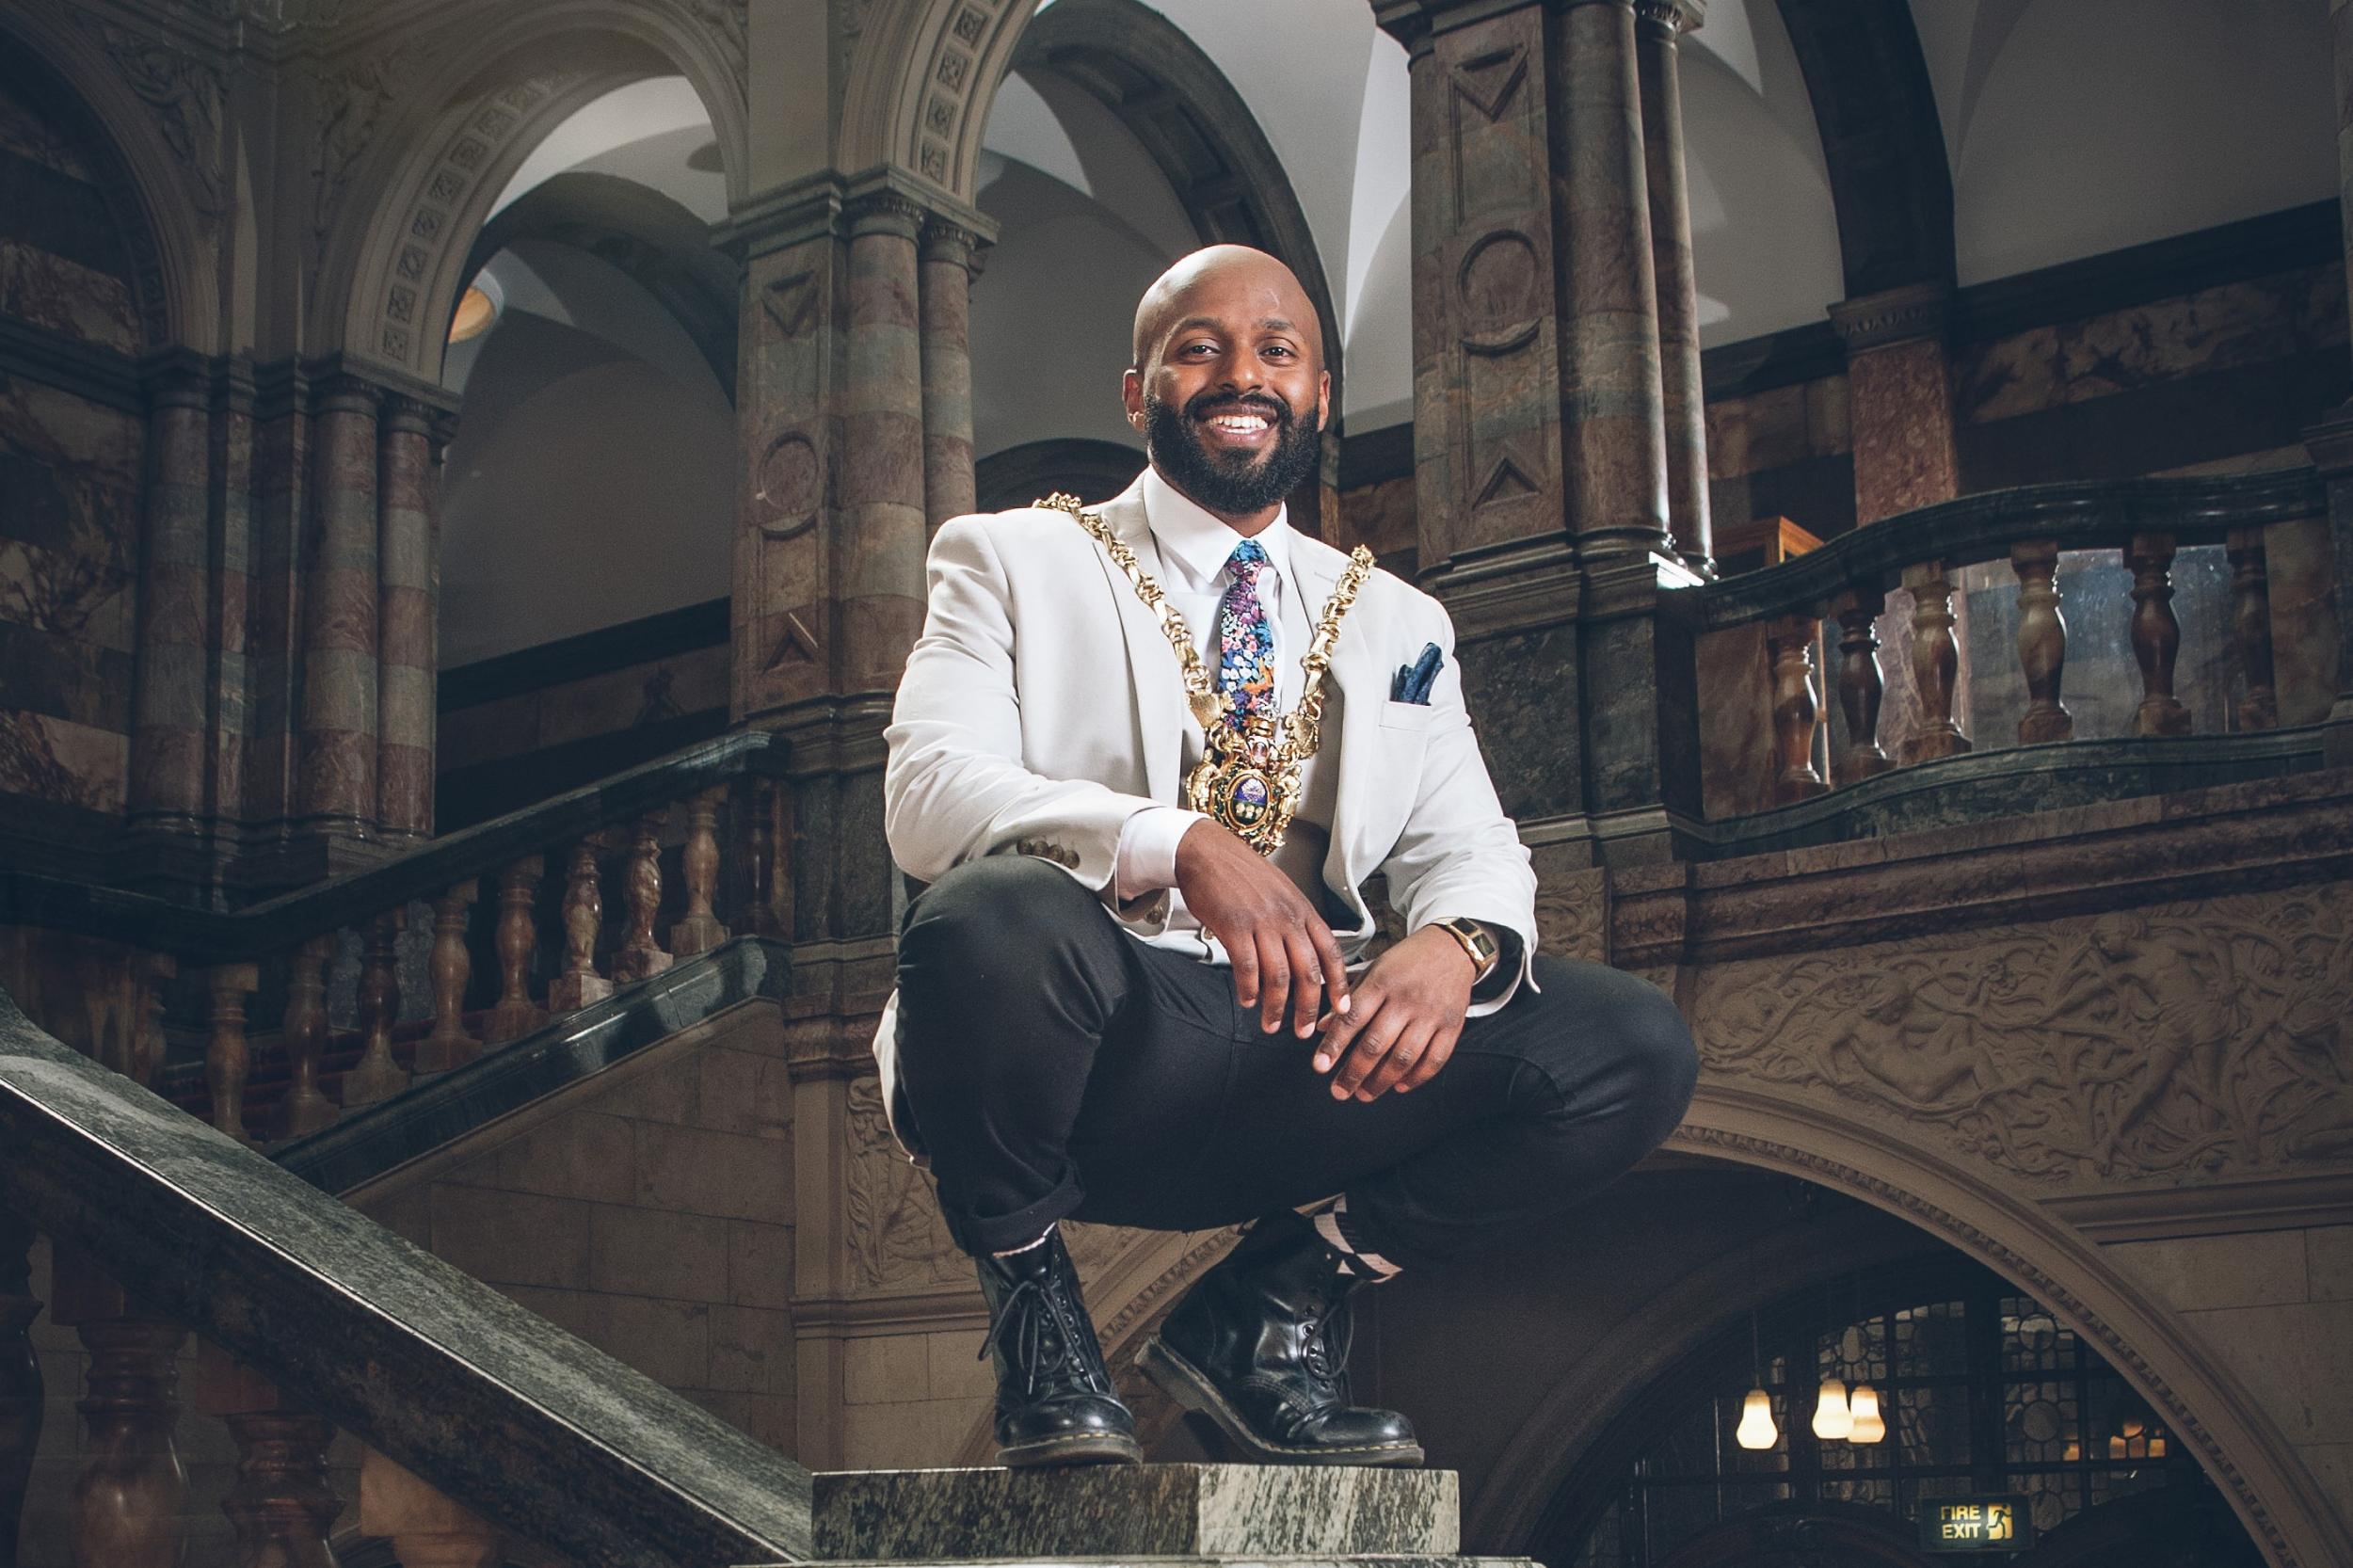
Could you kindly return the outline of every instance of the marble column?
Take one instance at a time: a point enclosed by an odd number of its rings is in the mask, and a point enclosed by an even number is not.
[[[1947,336],[1951,291],[1942,283],[1913,285],[1843,302],[1828,312],[1847,352],[1857,525],[1954,498],[1960,493],[1955,407]],[[1881,733],[1891,754],[1922,737],[1925,709],[1911,660],[1897,660],[1885,686]],[[1965,599],[1953,596],[1954,636],[1962,652],[1951,696],[1950,715],[1965,728],[1972,705]],[[1875,628],[1883,646],[1910,648],[1913,638],[1912,596],[1894,594]]]
[[[2336,618],[2337,695],[2328,718],[2327,755],[2330,766],[2353,766],[2353,401],[2346,402],[2306,433],[2307,445],[2328,486]],[[2336,92],[2340,207],[2345,222],[2345,266],[2349,289],[2353,287],[2353,0],[2329,0]]]
[[[251,361],[237,357],[226,362],[216,376],[211,421],[210,512],[214,526],[211,556],[213,647],[208,674],[216,698],[206,743],[207,810],[216,821],[241,822],[248,818],[246,770],[252,741],[251,620],[256,584],[255,496],[255,385]],[[230,852],[225,844],[215,849],[216,859]]]
[[[296,365],[281,362],[255,370],[251,491],[252,595],[248,621],[248,739],[245,751],[245,815],[254,823],[282,823],[295,816],[299,681],[303,643],[301,547],[312,493],[312,428],[307,380]]]
[[[935,530],[949,518],[976,509],[969,337],[970,290],[984,242],[979,234],[960,224],[935,216],[923,225],[920,237],[920,341],[925,504],[929,528]]]
[[[151,377],[146,514],[140,552],[129,779],[129,812],[134,823],[169,832],[192,833],[206,811],[208,712],[206,674],[214,631],[209,575],[211,535],[208,512],[209,422],[206,378],[200,362],[168,362]]]
[[[1858,524],[1953,498],[1960,493],[1955,409],[1946,332],[1951,293],[1945,284],[1916,284],[1844,302],[1830,309],[1832,322],[1847,351]]]
[[[1632,0],[1571,0],[1553,32],[1551,82],[1558,104],[1554,170],[1560,196],[1554,214],[1561,306],[1561,388],[1568,465],[1568,519],[1582,558],[1672,551],[1668,522],[1666,417],[1660,362],[1659,303],[1652,260],[1652,232]]]
[[[302,576],[302,630],[296,808],[300,822],[331,837],[366,837],[376,811],[376,752],[378,730],[378,390],[365,380],[340,375],[326,384],[315,414],[315,523]]]
[[[841,689],[845,692],[891,690],[922,622],[926,544],[925,401],[917,235],[926,216],[920,205],[888,190],[859,199],[848,207],[847,368],[841,414],[845,458],[840,477],[842,529],[839,544]]]
[[[1670,527],[1675,549],[1687,564],[1705,573],[1713,570],[1702,362],[1679,78],[1679,37],[1701,24],[1705,0],[1637,0],[1637,46],[1653,262],[1657,296],[1660,372],[1665,417],[1666,470]]]
[[[378,460],[378,734],[375,817],[381,836],[390,840],[418,840],[431,836],[435,725],[432,412],[422,404],[397,396],[388,400],[380,424]]]

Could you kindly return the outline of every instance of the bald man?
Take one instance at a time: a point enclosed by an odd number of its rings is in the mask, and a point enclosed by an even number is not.
[[[1226,245],[1184,258],[1144,296],[1122,396],[1151,461],[1133,487],[1083,518],[1045,506],[951,520],[931,548],[928,613],[887,730],[886,829],[898,866],[923,884],[902,926],[896,994],[873,1042],[895,1131],[929,1160],[952,1238],[974,1257],[991,1320],[1000,1460],[1011,1466],[1133,1461],[1140,1455],[1056,1226],[1064,1218],[1182,1231],[1251,1224],[1140,1351],[1140,1366],[1183,1407],[1211,1420],[1241,1458],[1273,1463],[1418,1464],[1423,1451],[1404,1416],[1352,1404],[1345,1381],[1348,1300],[1363,1285],[1509,1238],[1609,1183],[1666,1137],[1687,1105],[1697,1065],[1690,1035],[1659,991],[1608,968],[1536,955],[1530,860],[1488,778],[1465,706],[1450,622],[1433,598],[1289,526],[1284,502],[1315,470],[1330,399],[1317,315],[1289,269],[1264,252]],[[1405,935],[1365,965],[1377,924],[1362,886],[1379,873]]]

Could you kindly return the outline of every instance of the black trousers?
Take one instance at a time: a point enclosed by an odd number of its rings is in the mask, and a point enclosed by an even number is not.
[[[1121,930],[1096,896],[1050,863],[1004,855],[965,863],[920,894],[907,911],[899,953],[898,1075],[920,1139],[929,1151],[952,1238],[970,1254],[1018,1248],[1061,1218],[1172,1230],[1215,1228],[1344,1192],[1362,1244],[1404,1266],[1445,1259],[1567,1206],[1613,1180],[1666,1138],[1688,1105],[1698,1067],[1692,1039],[1670,1000],[1647,982],[1600,965],[1537,955],[1538,993],[1524,985],[1502,1010],[1466,1022],[1452,1060],[1426,1085],[1364,1104],[1335,1099],[1311,1064],[1313,1041],[1260,1032],[1256,1012],[1237,1005],[1230,970],[1141,943]]]

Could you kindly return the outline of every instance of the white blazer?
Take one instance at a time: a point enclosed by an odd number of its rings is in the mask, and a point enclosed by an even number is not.
[[[953,518],[940,528],[928,553],[928,616],[897,691],[885,779],[885,831],[897,866],[926,883],[974,856],[1014,852],[1044,857],[1101,895],[1116,918],[1142,936],[1158,936],[1169,916],[1164,890],[1118,904],[1113,889],[1117,848],[1125,822],[1140,809],[1178,803],[1182,747],[1200,744],[1172,647],[1111,555],[1066,513],[1033,507]],[[1378,871],[1408,931],[1449,916],[1472,917],[1519,936],[1521,976],[1496,998],[1471,1006],[1471,1016],[1497,1009],[1526,977],[1535,945],[1534,878],[1528,852],[1499,805],[1465,710],[1450,620],[1437,600],[1385,570],[1373,571],[1346,618],[1326,680],[1321,766],[1339,768],[1323,881],[1355,922],[1334,935],[1352,961],[1376,931],[1360,885]],[[1156,579],[1166,581],[1148,524],[1142,481],[1095,510]],[[1319,541],[1294,533],[1290,567],[1306,615],[1319,615],[1347,559]],[[1434,641],[1445,658],[1426,705],[1389,700],[1394,673]],[[886,1108],[895,1106],[895,992],[873,1039]]]

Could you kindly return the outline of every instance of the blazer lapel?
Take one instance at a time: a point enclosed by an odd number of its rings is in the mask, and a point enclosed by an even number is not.
[[[1127,652],[1148,792],[1155,800],[1176,804],[1179,747],[1189,731],[1199,733],[1185,701],[1177,659],[1158,621],[1107,550],[1089,541],[1117,607]],[[1146,574],[1164,583],[1164,573],[1149,528],[1140,482],[1094,510],[1136,556]]]
[[[1348,891],[1351,901],[1367,872],[1356,825],[1364,819],[1361,793],[1378,786],[1370,772],[1377,769],[1376,730],[1383,690],[1361,595],[1344,620],[1326,679],[1327,698],[1322,755],[1337,771],[1324,878],[1328,886]],[[1346,556],[1300,536],[1292,540],[1291,558],[1301,590],[1301,604],[1311,635],[1346,564]]]

